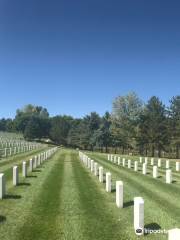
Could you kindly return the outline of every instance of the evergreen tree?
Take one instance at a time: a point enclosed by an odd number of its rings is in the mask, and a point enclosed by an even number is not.
[[[147,141],[153,157],[156,149],[158,151],[158,155],[160,158],[161,154],[161,151],[166,149],[165,148],[168,143],[168,137],[167,132],[168,134],[167,125],[167,121],[166,112],[167,114],[165,107],[162,103],[157,97],[153,96],[154,97],[151,97],[147,104],[143,113],[141,116],[139,127],[141,135],[141,142],[143,138],[144,139],[144,143],[147,144]]]
[[[180,94],[179,96],[173,97],[170,102],[171,103],[169,111],[170,115],[170,131],[172,143],[173,146],[175,146],[176,152],[176,158],[180,158]]]

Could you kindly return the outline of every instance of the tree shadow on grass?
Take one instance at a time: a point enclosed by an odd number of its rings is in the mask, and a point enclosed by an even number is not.
[[[162,176],[158,176],[157,178],[162,178]]]
[[[25,177],[29,178],[37,178],[37,176],[35,175],[29,175]]]
[[[134,201],[133,200],[129,200],[131,201],[126,202],[123,204],[123,208],[126,208],[134,205]]]
[[[112,194],[114,192],[116,192],[116,188],[113,187],[111,190]]]
[[[30,186],[32,184],[23,182],[22,183],[18,183],[18,186]]]
[[[177,181],[175,180],[173,180],[172,183],[177,183]]]
[[[34,172],[42,172],[42,170],[38,169],[34,170],[32,171]]]
[[[6,217],[5,216],[1,216],[0,214],[0,224],[6,221]]]
[[[20,195],[6,194],[4,198],[5,199],[16,199],[14,200],[18,199],[21,199],[22,198],[21,195]]]
[[[151,233],[150,231],[152,230],[153,231],[162,229],[161,228],[161,226],[159,224],[155,223],[149,223],[151,224],[146,224],[144,227],[144,235],[147,235]]]

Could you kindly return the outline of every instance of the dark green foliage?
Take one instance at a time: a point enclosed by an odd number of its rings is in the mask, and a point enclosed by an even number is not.
[[[49,114],[47,111],[47,109],[40,106],[34,106],[30,104],[27,105],[21,109],[18,109],[16,113],[17,113],[15,119],[14,118],[14,123],[16,130],[23,133],[25,138],[28,139],[32,140],[35,139],[40,139],[43,137],[48,137],[49,135],[50,125]]]
[[[73,120],[73,118],[69,116],[63,115],[65,116],[57,116],[52,118],[51,120],[50,137],[55,143],[63,145],[67,145],[67,139],[69,131],[71,127],[71,124]]]
[[[165,107],[162,103],[157,97],[153,96],[148,102],[145,108],[143,113],[141,114],[139,124],[139,142],[142,147],[150,148],[152,152],[152,156],[154,156],[155,152],[155,150],[158,150],[158,154],[160,158],[162,152],[160,151],[165,150],[165,146],[168,144],[167,125],[166,111]]]
[[[32,116],[29,120],[25,128],[24,135],[25,139],[31,139],[29,140],[36,139],[40,139],[44,137],[48,137],[50,126],[50,121],[48,119],[40,118],[42,117]]]
[[[5,119],[4,118],[0,119],[0,131],[14,132],[15,130],[15,125],[13,120],[8,118],[9,119]]]
[[[171,103],[169,111],[169,121],[170,129],[169,134],[171,137],[172,145],[175,147],[176,155],[177,158],[180,158],[180,94],[179,96],[173,97],[171,101],[169,102]]]
[[[97,112],[92,112],[81,119],[77,119],[70,116],[63,116],[59,115],[54,117],[50,117],[47,109],[40,106],[35,106],[30,104],[18,110],[15,119],[0,119],[0,131],[17,131],[23,133],[25,138],[32,140],[36,139],[49,138],[57,144],[76,148],[109,152],[118,152],[126,154],[132,153],[153,156],[163,156],[176,158],[180,158],[180,96],[172,97],[169,108],[168,108],[155,96],[151,97],[147,104],[144,104],[134,92],[133,92],[123,96],[118,96],[113,102],[112,112],[111,114],[107,112],[101,117]]]

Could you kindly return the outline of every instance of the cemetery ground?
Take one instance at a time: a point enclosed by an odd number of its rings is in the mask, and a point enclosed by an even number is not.
[[[12,186],[12,168],[15,164],[21,166],[22,161],[28,159],[42,151],[42,149],[38,149],[0,162],[0,170],[5,173],[7,192],[6,198],[0,201],[0,239],[9,240],[57,240],[61,239],[66,240],[110,240],[157,239],[168,239],[166,234],[148,234],[138,237],[135,234],[133,224],[133,197],[142,196],[145,202],[145,228],[150,229],[164,229],[168,230],[180,226],[180,177],[179,173],[173,173],[173,184],[165,184],[165,170],[163,167],[159,172],[159,176],[156,180],[152,178],[152,167],[148,165],[148,170],[147,175],[143,175],[140,166],[138,172],[135,172],[131,169],[113,163],[107,160],[107,155],[98,153],[86,152],[86,154],[104,168],[104,172],[111,172],[112,176],[112,190],[110,194],[105,191],[105,183],[100,183],[97,177],[88,170],[79,159],[78,152],[74,150],[60,149],[49,159],[31,173],[28,172],[28,178],[22,178],[20,168],[20,183],[17,187]],[[124,182],[124,204],[123,208],[117,208],[115,201],[115,184],[118,179]],[[136,158],[131,157],[132,160]]]

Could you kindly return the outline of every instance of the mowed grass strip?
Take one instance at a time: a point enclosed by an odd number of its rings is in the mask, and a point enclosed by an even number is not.
[[[59,238],[56,239],[71,240],[76,240],[86,239],[84,235],[83,236],[82,225],[82,219],[83,213],[81,209],[81,205],[79,199],[79,194],[77,188],[76,180],[74,176],[73,167],[74,169],[74,164],[77,160],[77,153],[75,156],[74,151],[68,150],[66,150],[66,156],[64,159],[64,174],[63,185],[61,191],[61,204],[58,213],[59,213],[56,219],[56,228],[58,229],[59,233]]]
[[[127,231],[125,225],[121,225],[119,221],[119,211],[116,207],[113,201],[113,204],[110,197],[108,199],[108,194],[103,190],[101,184],[96,182],[96,177],[91,174],[82,164],[78,158],[78,161],[74,161],[73,166],[74,175],[77,186],[80,204],[81,206],[81,212],[83,213],[81,217],[81,222],[83,227],[83,231],[84,239],[89,240],[93,239],[100,240],[107,240],[112,239],[116,240],[118,239],[123,240],[132,239],[136,239],[136,237],[131,237],[131,233]],[[77,159],[77,155],[73,158]],[[126,221],[123,223],[126,224]]]
[[[38,170],[33,172],[28,178],[24,179],[24,182],[16,187],[11,187],[13,188],[8,189],[8,194],[6,198],[0,201],[0,239],[9,240],[16,240],[33,239],[33,235],[34,233],[31,227],[33,223],[35,228],[38,223],[39,219],[38,218],[36,222],[33,218],[29,221],[31,215],[35,207],[35,203],[38,202],[39,204],[39,196],[43,190],[47,188],[46,183],[50,173],[54,171],[57,167],[56,163],[58,162],[59,156],[64,153],[60,150],[43,164]],[[24,228],[26,232],[23,236]]]
[[[58,154],[54,160],[54,164],[50,172],[49,172],[38,193],[38,195],[33,203],[31,210],[29,215],[19,232],[19,235],[17,239],[29,240],[30,239],[38,239],[36,240],[43,239],[59,239],[59,232],[56,226],[56,218],[60,211],[58,211],[61,201],[61,195],[60,195],[63,183],[64,171],[64,160],[65,154]]]
[[[122,180],[124,183],[124,199],[125,205],[129,205],[130,210],[126,217],[132,215],[133,209],[133,198],[136,196],[142,196],[145,200],[145,227],[152,229],[165,229],[167,230],[176,227],[180,227],[180,214],[179,216],[180,208],[180,204],[178,200],[180,196],[179,188],[177,191],[177,186],[173,186],[172,184],[168,185],[157,180],[133,171],[133,169],[131,170],[126,167],[120,167],[106,160],[105,156],[99,154],[93,153],[89,153],[88,155],[97,162],[104,167],[104,171],[111,171],[113,179],[113,188],[115,188],[115,180]],[[158,234],[156,234],[146,236],[152,239],[167,239],[167,236]],[[115,193],[113,197],[115,199]]]
[[[56,162],[52,169],[49,173],[40,190],[38,196],[33,203],[30,213],[28,217],[23,225],[19,231],[17,239],[24,239],[22,240],[31,239],[45,239],[49,239],[53,240],[58,239],[84,239],[84,235],[83,237],[82,234],[81,224],[79,220],[80,216],[80,208],[77,188],[75,182],[73,178],[72,161],[74,161],[71,154],[71,151],[65,150],[63,154],[59,154],[56,158],[55,162]],[[77,161],[77,155],[76,158]]]

